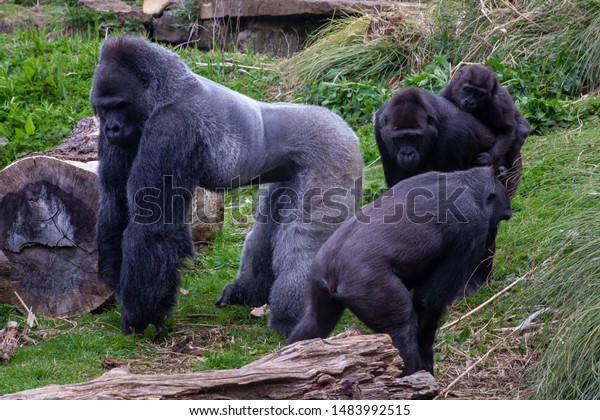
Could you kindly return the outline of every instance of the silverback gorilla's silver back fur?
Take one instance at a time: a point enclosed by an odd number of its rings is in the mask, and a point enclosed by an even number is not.
[[[116,290],[116,296],[122,307],[122,329],[126,332],[142,332],[150,323],[163,332],[165,318],[173,307],[179,279],[178,271],[182,258],[194,254],[188,227],[183,221],[189,204],[182,205],[172,189],[193,191],[198,186],[213,189],[247,184],[259,177],[263,180],[255,226],[246,239],[238,279],[225,288],[217,303],[271,304],[270,326],[286,336],[300,318],[304,310],[308,268],[320,246],[344,220],[353,215],[361,196],[362,160],[356,135],[342,119],[324,108],[292,104],[259,102],[195,74],[174,54],[159,46],[133,36],[107,39],[103,45],[91,95],[92,105],[101,122],[99,153],[102,194],[98,227],[99,276]],[[149,208],[159,208],[163,217],[157,221]],[[165,176],[172,176],[174,188],[165,188]],[[140,191],[150,191],[154,194],[139,196]],[[167,214],[174,223],[164,223]],[[148,209],[139,204],[150,203]]]

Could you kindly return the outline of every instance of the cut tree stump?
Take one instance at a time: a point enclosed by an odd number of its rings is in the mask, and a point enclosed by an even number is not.
[[[33,313],[51,316],[64,316],[88,312],[99,307],[112,296],[112,292],[97,278],[96,225],[99,197],[97,175],[97,150],[98,124],[94,118],[86,118],[77,125],[69,137],[58,147],[43,153],[36,153],[14,162],[0,172],[0,303],[10,303],[21,307],[19,296]],[[206,241],[222,227],[223,215],[223,200],[220,194],[198,188],[196,192],[193,214],[192,236],[196,242]]]
[[[66,385],[53,385],[2,396],[0,399],[234,399],[341,399],[387,400],[426,399],[436,397],[440,386],[429,372],[421,371],[400,379],[403,363],[389,336],[384,334],[361,335],[351,332],[323,340],[315,339],[295,343],[257,361],[238,369],[167,375],[131,375],[126,369],[116,368],[97,379],[88,382]]]

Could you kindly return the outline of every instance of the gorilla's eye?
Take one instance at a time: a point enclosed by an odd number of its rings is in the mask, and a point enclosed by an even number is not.
[[[488,203],[494,201],[496,198],[496,194],[494,193],[490,193],[487,198]]]
[[[125,101],[121,101],[119,102],[114,104],[112,108],[114,109],[112,110],[124,110],[129,106],[129,102]]]
[[[148,86],[150,82],[150,78],[148,75],[144,74],[140,74],[140,81],[144,87],[148,87]]]

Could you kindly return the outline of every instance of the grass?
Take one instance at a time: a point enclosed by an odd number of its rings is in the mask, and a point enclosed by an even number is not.
[[[334,82],[341,78],[357,79],[364,78],[375,78],[379,80],[385,80],[404,67],[420,67],[430,56],[430,51],[423,47],[423,41],[431,36],[432,21],[422,12],[403,8],[399,6],[391,11],[351,16],[341,19],[331,20],[309,39],[309,48],[298,53],[283,63],[283,67],[291,76],[291,83],[308,81],[317,83],[325,81]]]
[[[600,399],[600,296],[597,291],[600,277],[600,175],[598,171],[599,154],[596,131],[582,134],[566,133],[560,137],[563,148],[554,148],[549,151],[541,146],[535,151],[542,160],[537,168],[532,168],[539,177],[536,191],[531,195],[539,200],[540,220],[550,221],[548,226],[538,226],[526,233],[538,244],[536,260],[540,261],[533,275],[535,281],[531,286],[531,295],[527,299],[529,304],[550,309],[549,322],[553,323],[552,335],[547,341],[541,361],[532,372],[536,384],[534,392],[535,398]]]
[[[597,31],[600,26],[600,5],[594,0],[521,0],[512,2],[493,0],[452,0],[429,2],[427,8],[419,9],[393,8],[385,12],[370,12],[333,21],[313,36],[313,43],[305,50],[281,65],[291,83],[299,80],[311,82],[334,82],[340,77],[386,80],[392,77],[402,78],[422,72],[435,55],[447,57],[454,66],[462,62],[486,62],[492,59],[507,65],[519,65],[526,60],[536,66],[539,78],[543,73],[545,79],[571,80],[573,95],[592,92],[600,86],[600,38]]]
[[[59,35],[52,41],[48,41],[37,31],[28,30],[14,35],[0,34],[0,136],[0,168],[12,161],[33,151],[47,149],[63,140],[77,121],[91,114],[88,97],[90,88],[89,83],[93,74],[99,51],[99,40],[90,40],[79,35],[75,35],[67,37]]]

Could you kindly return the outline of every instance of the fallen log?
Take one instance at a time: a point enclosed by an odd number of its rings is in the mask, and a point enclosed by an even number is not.
[[[125,369],[117,368],[92,381],[66,385],[53,385],[2,396],[0,400],[31,399],[259,399],[350,399],[378,400],[425,399],[432,398],[438,393],[439,385],[430,373],[421,371],[406,377],[399,377],[403,367],[403,362],[389,336],[383,334],[359,335],[351,331],[328,339],[315,339],[295,343],[239,369],[168,375],[132,375]]]
[[[21,307],[21,299],[33,313],[51,316],[65,316],[92,311],[110,299],[112,292],[97,277],[96,225],[99,197],[97,174],[97,149],[98,125],[94,118],[86,118],[79,123],[68,138],[59,146],[46,152],[36,153],[12,163],[0,172],[0,303],[10,303]],[[223,219],[223,202],[220,194],[198,189],[196,193],[193,213],[192,236],[196,242],[206,241],[221,228]]]

